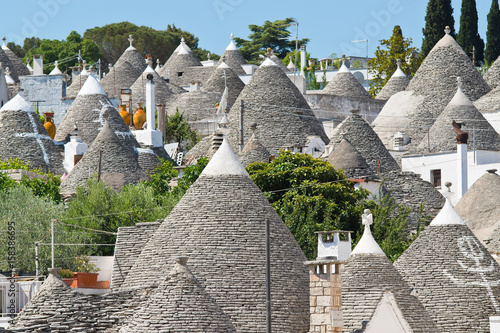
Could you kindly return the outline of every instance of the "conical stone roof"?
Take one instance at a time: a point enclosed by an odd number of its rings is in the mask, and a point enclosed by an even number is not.
[[[487,94],[483,96],[478,100],[474,104],[478,110],[490,123],[493,128],[500,134],[500,115],[498,111],[500,110],[500,85]]]
[[[227,314],[223,312],[217,303],[205,290],[186,264],[187,258],[179,258],[171,271],[144,306],[138,309],[129,325],[120,331],[124,333],[131,332],[137,333],[144,332],[197,332],[232,333],[236,330]]]
[[[253,182],[230,148],[226,140],[222,144],[200,176],[162,223],[142,252],[135,265],[123,284],[121,289],[156,283],[162,280],[166,273],[172,269],[172,260],[180,255],[190,256],[190,269],[208,293],[231,319],[238,332],[265,332],[265,219],[270,221],[271,247],[271,288],[273,292],[272,312],[273,316],[273,332],[306,332],[309,327],[309,275],[304,263],[305,257],[292,235],[262,193]]]
[[[8,68],[9,68],[11,77],[15,82],[19,82],[19,79],[17,73],[16,74],[15,69],[14,65],[9,58],[6,53],[5,50],[1,49],[0,50],[0,62],[5,69]]]
[[[462,218],[475,235],[488,249],[490,253],[500,253],[499,238],[494,236],[500,228],[500,222],[498,218],[500,215],[500,207],[497,202],[500,194],[500,176],[492,172],[487,172],[477,180],[474,183],[467,191],[457,204],[455,208],[457,212]]]
[[[411,290],[386,256],[373,237],[370,230],[371,218],[368,223],[366,219],[372,215],[365,210],[364,218],[365,230],[361,239],[351,254],[341,273],[342,285],[342,307],[345,332],[357,332],[362,329],[364,322],[368,322],[372,317],[379,301],[385,292],[389,291],[393,293],[400,309],[413,332],[439,332],[422,305],[415,296],[411,296]]]
[[[89,76],[89,73],[85,68],[72,82],[70,86],[66,89],[66,98],[71,99],[75,99],[79,92],[86,82]]]
[[[306,146],[307,136],[318,136],[327,144],[328,139],[321,125],[310,108],[303,96],[293,83],[279,67],[268,58],[257,70],[240,94],[228,115],[230,123],[235,125],[229,136],[230,143],[236,147],[238,140],[238,134],[235,127],[239,122],[240,101],[244,100],[244,142],[248,142],[252,134],[251,129],[251,123],[260,123],[259,139],[272,155],[277,155],[281,149],[286,149],[297,145],[301,147]]]
[[[182,89],[166,82],[157,74],[151,66],[148,66],[140,76],[135,81],[130,88],[132,91],[132,99],[134,103],[138,103],[142,101],[144,103],[146,102],[145,93],[146,89],[147,77],[150,73],[153,77],[153,81],[155,84],[155,96],[156,104],[162,104],[169,105],[170,102],[173,96],[180,93],[184,92],[186,91]]]
[[[62,182],[60,188],[61,195],[68,196],[74,194],[78,186],[84,186],[87,180],[88,180],[98,173],[99,157],[102,151],[101,160],[101,180],[107,185],[118,191],[128,184],[136,184],[144,180],[149,180],[148,176],[140,167],[138,163],[136,154],[133,146],[127,145],[121,140],[116,135],[107,123],[106,123],[97,137],[90,146],[82,158],[75,166],[66,178]]]
[[[141,75],[141,71],[127,61],[118,61],[111,69],[105,77],[101,79],[100,83],[104,90],[110,98],[117,97],[121,96],[121,89],[127,89],[131,87],[134,83]]]
[[[179,51],[171,56],[172,60],[169,59],[162,69],[160,75],[163,77],[169,77],[171,83],[181,86],[184,84],[183,77],[184,74],[189,67],[196,66],[203,66],[191,50],[188,51],[185,47],[180,47]]]
[[[238,96],[245,86],[245,85],[234,71],[224,62],[222,62],[203,85],[203,90],[212,92],[216,92],[222,94],[224,91],[226,83],[227,81],[228,93],[228,98],[231,104],[235,102]]]
[[[0,158],[3,160],[18,158],[24,162],[29,163],[32,168],[41,168],[44,172],[51,171],[56,174],[63,174],[62,157],[55,144],[48,134],[42,123],[28,101],[23,98],[20,94],[18,94],[0,109]]]
[[[131,64],[133,66],[140,72],[144,71],[145,70],[147,66],[146,61],[142,55],[138,52],[136,48],[132,46],[132,42],[130,42],[130,45],[124,52],[117,61],[115,65],[115,66],[119,65],[123,62],[127,62]]]
[[[333,165],[335,169],[342,169],[344,172],[347,178],[351,179],[368,178],[379,178],[369,166],[366,161],[360,153],[345,137],[337,146],[333,152],[328,157],[328,162]]]
[[[343,121],[340,125],[336,127],[330,140],[329,146],[335,149],[341,142],[345,138],[356,148],[369,166],[374,171],[379,169],[379,163],[381,173],[388,172],[394,170],[401,170],[395,160],[385,147],[377,135],[366,121],[360,116],[356,114],[352,114]]]
[[[231,34],[231,41],[219,60],[216,66],[220,66],[223,62],[227,64],[237,75],[247,75],[241,66],[241,65],[246,64],[246,61],[242,55],[239,51],[233,40],[233,34]]]
[[[397,68],[391,77],[377,95],[375,99],[387,100],[393,95],[397,93],[406,89],[409,83],[409,79],[400,68],[400,62],[398,62]]]
[[[184,112],[184,119],[190,122],[193,122],[205,119],[213,119],[215,115],[216,104],[220,102],[223,93],[205,91],[203,90],[194,90],[183,94],[175,96],[169,102],[166,106],[166,113],[169,115],[174,115],[177,109],[180,113]],[[229,106],[233,105],[229,102]]]
[[[267,149],[263,146],[254,133],[248,142],[244,147],[239,155],[239,159],[244,166],[246,166],[251,163],[258,162],[263,162],[268,163],[271,155]]]
[[[329,82],[322,91],[322,94],[341,96],[359,98],[371,98],[369,94],[363,86],[359,82],[345,65],[344,62],[341,67],[337,73]]]
[[[434,122],[454,96],[456,92],[456,82],[458,77],[462,77],[462,90],[471,101],[475,101],[490,91],[491,89],[483,79],[468,57],[452,36],[446,34],[434,47],[424,60],[407,87],[405,94],[399,93],[394,95],[386,104],[373,123],[374,129],[388,147],[391,147],[393,135],[399,131],[403,131],[411,137],[412,143],[418,145]],[[394,98],[398,99],[394,103],[390,102]]]
[[[429,130],[428,138],[424,137],[416,149],[417,152],[423,152],[456,151],[457,147],[456,133],[454,132],[452,124],[453,120],[459,123],[463,123],[462,130],[468,132],[472,142],[474,136],[475,149],[500,151],[500,136],[462,91],[463,90],[459,87],[454,97],[440,115]],[[473,145],[469,145],[469,149],[473,149]],[[430,150],[428,146],[430,140]]]
[[[12,75],[16,82],[19,82],[19,76],[30,75],[30,71],[29,70],[26,66],[18,57],[18,56],[7,47],[5,37],[3,40],[2,50],[3,50],[10,61],[9,67],[11,71],[11,75]],[[8,64],[4,64],[4,67],[7,67]]]
[[[500,280],[500,267],[455,211],[448,201],[430,225],[423,230],[417,238],[395,263],[396,268],[408,284],[413,287],[415,293],[437,325],[441,332],[454,332],[461,333],[474,331],[485,333],[490,332],[489,316],[498,316],[500,311],[500,289],[498,281]]]
[[[285,64],[273,53],[272,53],[267,57],[270,59],[285,73],[287,73],[291,72]]]
[[[499,86],[500,78],[500,57],[495,60],[495,61],[490,67],[484,75],[483,77],[486,82],[490,87],[491,89],[495,89]]]
[[[134,146],[138,146],[137,142],[130,131],[129,127],[125,123],[117,111],[110,102],[106,94],[95,77],[89,75],[89,78],[68,110],[63,119],[56,132],[55,141],[65,141],[69,135],[74,135],[74,127],[76,124],[78,131],[78,135],[82,140],[90,146],[103,127],[106,119],[111,127],[120,138],[125,141]]]
[[[168,73],[169,72],[164,72],[163,73],[163,68],[168,65],[174,61],[175,57],[179,52],[182,49],[180,48],[184,48],[188,53],[193,53],[192,51],[186,43],[184,37],[181,37],[181,40],[178,46],[177,47],[167,60],[163,67],[162,68],[162,72],[160,73],[159,73],[162,77],[166,77]]]

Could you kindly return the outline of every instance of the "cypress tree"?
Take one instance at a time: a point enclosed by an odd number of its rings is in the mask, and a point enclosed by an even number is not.
[[[426,56],[440,39],[445,35],[444,30],[446,26],[450,27],[451,31],[450,35],[455,38],[455,31],[454,26],[455,22],[453,16],[453,9],[451,5],[451,0],[429,0],[427,7],[425,19],[426,23],[423,29],[423,36],[424,36],[422,44],[421,53],[422,58]]]
[[[460,22],[460,27],[457,39],[458,44],[463,48],[467,55],[472,59],[473,53],[473,47],[475,47],[474,58],[475,56],[475,65],[484,60],[484,42],[478,32],[478,17],[475,0],[462,0],[462,4]]]
[[[486,36],[487,40],[485,55],[485,62],[490,66],[500,55],[500,12],[498,0],[493,0],[491,6],[490,11],[487,17],[488,24]]]

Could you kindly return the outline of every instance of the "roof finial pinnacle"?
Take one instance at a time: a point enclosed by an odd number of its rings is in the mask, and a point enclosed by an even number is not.
[[[371,226],[373,223],[373,216],[370,210],[369,209],[365,209],[364,212],[364,214],[362,214],[362,224],[365,225],[365,228],[370,228],[370,224]]]
[[[397,59],[396,61],[397,63],[397,67],[400,68],[401,68],[402,60],[401,59]]]
[[[183,35],[181,35],[181,43],[184,43],[185,41],[185,39]]]
[[[134,40],[133,35],[129,35],[128,41],[130,42],[130,47],[133,47],[132,43]]]
[[[446,26],[444,31],[446,31],[444,32],[448,35],[450,35],[451,31],[450,27],[448,26]]]
[[[234,35],[235,34],[231,33],[230,38],[232,40],[234,40]]]
[[[462,88],[462,86],[463,82],[461,77],[459,77],[461,76],[457,77],[457,86],[458,88]]]
[[[255,135],[257,128],[257,123],[253,122],[250,126],[250,128],[252,132],[254,137],[255,137]]]
[[[6,46],[6,37],[4,37],[2,38],[3,44],[3,46]]]
[[[11,74],[10,68],[8,67],[6,67],[5,72],[8,76],[9,75]]]

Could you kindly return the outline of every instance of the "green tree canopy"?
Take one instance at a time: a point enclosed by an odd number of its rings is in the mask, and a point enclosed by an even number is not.
[[[490,66],[500,55],[500,12],[498,0],[493,0],[491,6],[490,11],[487,17],[488,24],[486,36],[487,37],[487,41],[485,53],[485,62]]]
[[[167,116],[166,127],[166,138],[167,143],[174,142],[179,142],[180,145],[185,144],[185,149],[188,150],[190,149],[200,140],[200,136],[196,130],[191,128],[189,124],[185,118],[184,120],[184,112],[181,112],[177,109],[173,115]]]
[[[397,59],[401,59],[402,62],[401,69],[410,79],[418,69],[423,59],[417,56],[419,51],[416,47],[412,47],[412,38],[404,38],[404,37],[400,26],[395,26],[392,35],[389,39],[380,40],[380,45],[375,52],[375,57],[369,60],[369,71],[373,74],[373,78],[370,81],[370,86],[369,91],[372,96],[376,96],[378,93],[391,77],[397,68]]]
[[[133,35],[134,40],[133,45],[143,55],[150,54],[154,60],[159,59],[163,63],[168,59],[180,42],[183,36],[186,43],[200,60],[206,60],[208,51],[198,47],[199,39],[189,32],[180,29],[172,25],[168,25],[166,30],[156,30],[152,28],[144,26],[138,26],[129,22],[122,22],[120,23],[115,23],[89,29],[84,33],[84,37],[96,43],[100,51],[103,55],[104,64],[115,63],[129,45],[129,35]],[[215,60],[218,56],[215,53],[211,58]]]
[[[239,51],[247,61],[254,63],[258,63],[259,56],[265,53],[267,48],[271,48],[278,57],[283,58],[290,52],[295,51],[295,39],[291,38],[291,33],[288,29],[294,25],[295,20],[292,18],[285,18],[287,19],[273,21],[273,22],[266,20],[263,25],[249,25],[249,28],[252,33],[248,36],[248,40],[240,38],[234,38],[235,43],[240,47]],[[309,39],[305,38],[298,41],[299,46],[307,43]]]
[[[475,65],[476,65],[480,62],[484,61],[484,42],[478,32],[478,17],[475,0],[463,0],[462,3],[459,32],[457,36],[457,43],[463,48],[467,55],[472,59],[474,53]]]
[[[438,41],[444,36],[444,30],[446,26],[449,26],[451,30],[451,36],[455,37],[455,31],[454,27],[455,23],[453,16],[453,9],[451,5],[451,0],[429,0],[427,7],[425,19],[425,26],[423,29],[423,39],[420,56],[424,59]]]

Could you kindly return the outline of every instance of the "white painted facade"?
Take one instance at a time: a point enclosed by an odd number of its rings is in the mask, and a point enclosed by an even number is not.
[[[458,170],[461,161],[457,152],[443,152],[433,154],[419,155],[403,156],[401,160],[402,171],[410,171],[419,174],[422,179],[434,183],[433,174],[434,171],[440,171],[441,179],[439,188],[446,191],[445,183],[451,182],[450,192],[458,193],[460,184]],[[492,151],[477,150],[467,152],[467,189],[488,170],[493,169],[500,170],[500,152]]]

